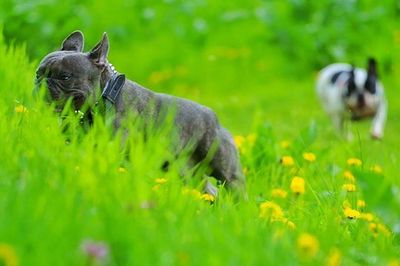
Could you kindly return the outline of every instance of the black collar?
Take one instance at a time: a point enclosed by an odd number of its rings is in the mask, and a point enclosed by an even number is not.
[[[120,74],[116,72],[114,72],[111,77],[107,82],[102,92],[102,98],[109,106],[109,104],[114,105],[117,99],[117,98],[121,92],[124,85],[126,79],[124,74]]]
[[[107,81],[101,95],[101,99],[95,102],[95,106],[97,106],[101,100],[104,104],[105,109],[102,110],[106,112],[110,111],[115,104],[119,95],[120,94],[125,83],[126,79],[124,74],[119,74],[110,63],[109,66],[112,72],[111,78]],[[75,113],[80,116],[80,124],[84,124],[86,120],[91,126],[93,123],[93,111],[91,107],[89,110],[83,113],[81,110],[75,110]]]

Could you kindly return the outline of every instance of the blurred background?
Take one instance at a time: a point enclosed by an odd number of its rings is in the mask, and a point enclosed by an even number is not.
[[[59,48],[63,39],[72,31],[79,29],[85,33],[85,51],[91,49],[100,39],[103,32],[109,33],[111,47],[109,58],[119,71],[141,84],[156,91],[165,92],[189,98],[214,108],[225,124],[235,132],[249,132],[256,120],[267,120],[274,124],[279,124],[279,131],[283,134],[292,132],[293,126],[299,126],[321,116],[319,104],[314,95],[314,81],[317,71],[326,64],[338,61],[353,63],[359,66],[364,66],[369,55],[378,59],[381,76],[384,80],[398,72],[398,64],[400,41],[399,19],[400,13],[400,2],[395,0],[370,1],[340,0],[307,1],[303,0],[239,1],[217,1],[197,0],[185,1],[165,0],[161,1],[127,0],[102,1],[96,0],[66,0],[61,4],[56,0],[2,0],[0,4],[0,21],[7,43],[24,43],[31,59],[37,63],[46,54]],[[303,107],[307,107],[307,112],[301,112]]]
[[[5,48],[0,33],[0,89],[3,93],[0,103],[0,113],[6,122],[0,129],[4,131],[0,176],[5,177],[0,189],[10,197],[0,202],[6,222],[0,223],[0,228],[12,241],[17,234],[17,245],[26,257],[36,254],[28,265],[41,265],[50,258],[57,261],[71,251],[87,232],[94,232],[113,243],[113,250],[117,250],[116,261],[124,261],[125,255],[131,253],[149,261],[165,258],[163,253],[157,257],[153,250],[175,248],[169,244],[183,234],[191,237],[200,231],[202,235],[194,246],[181,242],[184,249],[188,246],[194,259],[200,263],[207,252],[220,253],[216,258],[230,257],[245,245],[243,259],[269,259],[275,265],[286,260],[292,265],[294,240],[283,241],[285,249],[275,238],[276,234],[258,230],[270,225],[257,222],[258,204],[271,188],[289,186],[289,180],[295,172],[281,165],[283,156],[290,155],[299,163],[298,174],[307,180],[304,211],[298,207],[292,208],[292,200],[285,203],[300,230],[307,229],[320,235],[323,261],[333,243],[352,259],[342,265],[382,265],[388,258],[398,254],[400,238],[400,158],[398,137],[400,130],[400,0],[363,1],[358,0],[236,0],[232,1],[202,0],[179,1],[171,0],[0,0],[0,28],[9,47]],[[171,215],[169,202],[151,218],[142,220],[141,212],[131,212],[131,187],[139,191],[141,182],[153,183],[155,169],[147,158],[159,159],[153,149],[146,149],[128,169],[141,178],[126,179],[126,188],[113,181],[128,170],[122,168],[117,174],[112,156],[97,158],[97,136],[88,135],[86,146],[66,145],[57,127],[52,127],[52,116],[44,116],[30,103],[34,77],[34,68],[47,53],[59,49],[64,38],[77,29],[85,34],[85,51],[89,51],[101,38],[103,32],[107,32],[110,40],[109,61],[129,78],[155,91],[187,98],[211,107],[217,114],[223,125],[243,141],[254,140],[247,150],[242,148],[241,160],[247,170],[251,199],[249,208],[216,209],[235,218],[229,227],[215,226],[231,219],[214,219],[222,213],[205,207],[211,216],[199,216],[183,205],[176,204],[177,214]],[[367,120],[350,124],[349,129],[355,137],[353,141],[346,141],[336,133],[315,95],[315,79],[319,69],[332,62],[347,62],[363,68],[370,56],[377,58],[380,78],[383,82],[389,105],[387,124],[383,141],[373,141],[369,136],[371,122]],[[367,202],[367,210],[377,215],[395,234],[395,246],[388,242],[372,241],[366,233],[369,225],[339,219],[346,194],[354,206],[359,197]],[[344,194],[342,174],[351,168],[357,178],[357,193]],[[318,158],[316,164],[303,160],[303,152],[314,152]],[[345,160],[354,157],[362,160],[362,167],[349,167]],[[158,234],[146,235],[157,226],[161,226],[165,241],[159,241]],[[25,193],[20,180],[29,180],[32,189]],[[99,213],[92,210],[92,197],[99,202]],[[74,197],[81,199],[81,190],[88,194],[77,204]],[[25,49],[32,65],[27,63],[21,45]],[[123,208],[116,209],[120,194]],[[46,256],[55,246],[58,253]],[[236,229],[254,228],[253,233]],[[81,185],[78,180],[94,180]],[[183,225],[174,217],[184,217]],[[209,237],[212,231],[219,242]],[[43,204],[46,200],[50,202],[49,208]],[[125,203],[130,213],[125,215]],[[138,215],[139,219],[131,219],[132,215]],[[91,221],[96,221],[97,227],[92,226]],[[61,156],[54,156],[55,149]]]

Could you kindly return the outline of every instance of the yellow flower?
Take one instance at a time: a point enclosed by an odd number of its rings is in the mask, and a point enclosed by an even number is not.
[[[235,136],[234,137],[234,141],[238,149],[240,149],[242,147],[245,140],[245,138],[243,136],[239,135]]]
[[[280,161],[283,166],[293,166],[294,164],[294,159],[290,156],[284,156],[280,159],[282,160]]]
[[[356,158],[350,158],[347,160],[347,164],[350,166],[360,166],[362,165],[362,161],[360,159]]]
[[[201,198],[206,201],[213,202],[215,201],[215,197],[212,195],[207,193],[203,193],[205,194],[202,194]]]
[[[388,266],[400,266],[400,260],[396,259],[391,259],[388,264]]]
[[[306,233],[303,233],[298,237],[297,242],[297,246],[299,253],[309,258],[315,257],[318,252],[319,248],[319,243],[318,239],[314,236],[310,234]]]
[[[374,220],[374,215],[371,213],[360,213],[360,214],[359,218],[366,221],[371,222]]]
[[[151,74],[149,77],[149,83],[154,84],[159,84],[168,80],[172,77],[172,72],[169,70],[164,70],[160,71],[156,71],[152,73]]]
[[[277,189],[273,189],[271,193],[271,196],[274,198],[286,198],[287,194],[287,192],[285,190],[278,188]]]
[[[14,109],[16,113],[26,113],[28,111],[26,107],[21,104],[19,104],[14,108],[16,109]]]
[[[349,171],[345,171],[343,174],[344,178],[349,181],[351,182],[355,182],[355,178],[353,174]]]
[[[248,175],[249,169],[246,167],[244,167],[243,169],[243,173],[246,177]]]
[[[376,164],[377,165],[373,165],[370,170],[373,172],[375,172],[377,174],[382,174],[383,170],[381,167],[382,166],[380,166]]]
[[[255,143],[257,136],[256,134],[252,133],[253,134],[249,134],[246,138],[246,139],[250,146],[251,146]]]
[[[376,223],[371,223],[369,224],[369,228],[373,233],[377,233],[377,227]]]
[[[377,224],[372,222],[369,224],[369,228],[370,230],[376,238],[378,235],[378,233],[382,233],[384,236],[389,237],[391,236],[391,232],[390,231],[385,225],[379,223]]]
[[[339,249],[335,248],[333,248],[329,253],[326,264],[328,266],[340,266],[341,264],[341,253]]]
[[[18,258],[16,254],[15,250],[11,245],[4,243],[0,243],[0,263],[1,265],[10,266],[17,266],[19,265]]]
[[[202,197],[202,193],[199,191],[195,189],[185,188],[182,190],[182,194],[187,195],[191,195],[198,199],[201,199]]]
[[[302,154],[304,155],[303,156],[304,160],[311,162],[315,161],[316,159],[316,158],[315,154],[314,154],[310,152],[306,152]]]
[[[347,218],[352,219],[356,219],[360,217],[360,212],[356,210],[349,208],[345,208],[344,210],[344,214]]]
[[[375,237],[377,237],[379,233],[382,233],[384,236],[389,237],[391,236],[391,232],[390,231],[385,225],[379,223],[377,224],[372,222],[369,224],[369,228],[371,232],[372,232]]]
[[[366,204],[364,200],[357,200],[357,207],[361,208],[365,208]]]
[[[260,210],[259,217],[262,218],[281,219],[284,215],[284,214],[281,208],[278,204],[275,203],[270,201],[267,201],[260,204]]]
[[[345,184],[341,187],[348,192],[355,192],[356,190],[356,186],[353,184]]]
[[[384,225],[379,223],[377,226],[378,227],[378,231],[382,233],[387,237],[390,237],[391,235],[391,233],[389,229]]]
[[[155,181],[157,184],[163,184],[167,182],[167,179],[165,178],[156,178]]]
[[[128,171],[123,167],[119,167],[118,170],[119,173],[125,173]]]
[[[384,234],[387,237],[391,236],[391,232],[390,231],[385,225],[379,223],[377,224],[372,222],[369,224],[369,228],[376,238],[376,235],[377,237],[379,232]]]
[[[285,149],[286,149],[291,146],[289,145],[291,144],[290,141],[284,140],[280,142],[280,146]]]
[[[297,176],[293,178],[290,185],[290,190],[291,188],[292,192],[299,195],[304,193],[305,191],[305,182],[303,178]]]

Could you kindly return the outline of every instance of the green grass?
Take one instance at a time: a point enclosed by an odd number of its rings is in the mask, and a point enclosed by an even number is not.
[[[162,172],[159,167],[168,156],[168,131],[159,132],[144,143],[139,134],[132,134],[128,161],[121,145],[120,135],[112,136],[109,126],[99,118],[88,132],[84,133],[71,116],[69,131],[63,132],[63,123],[41,99],[31,95],[36,65],[41,56],[59,45],[63,37],[79,25],[78,17],[71,19],[62,32],[53,31],[61,38],[47,36],[43,26],[36,36],[26,28],[18,29],[28,22],[22,6],[15,5],[4,17],[7,42],[0,36],[0,258],[0,265],[10,265],[13,257],[22,265],[335,265],[334,257],[340,258],[342,265],[386,265],[400,261],[400,173],[398,145],[400,102],[397,56],[394,52],[389,61],[390,71],[381,71],[389,101],[389,114],[384,141],[374,141],[368,137],[370,121],[350,125],[356,140],[346,142],[336,135],[326,115],[322,112],[314,92],[315,71],[311,65],[322,62],[324,57],[315,58],[309,40],[305,37],[293,59],[287,56],[282,38],[275,43],[264,42],[272,33],[264,33],[266,26],[251,16],[229,22],[218,19],[225,9],[238,11],[239,4],[210,4],[206,7],[197,2],[196,16],[207,19],[209,32],[202,34],[190,30],[193,14],[182,14],[173,8],[184,4],[153,4],[158,16],[153,22],[133,21],[103,13],[109,6],[100,1],[90,10],[71,0],[66,10],[77,8],[90,17],[102,17],[100,25],[82,24],[88,29],[86,51],[99,39],[104,28],[110,31],[110,59],[117,69],[136,81],[155,90],[189,98],[209,106],[217,112],[222,124],[236,136],[242,136],[241,161],[247,173],[249,201],[237,201],[222,188],[220,197],[212,204],[199,197],[200,181],[193,179],[185,184],[179,176],[179,167],[184,163],[183,159],[177,161],[168,173]],[[104,260],[94,261],[81,249],[88,239],[107,247],[109,253]],[[56,20],[67,15],[60,11],[47,15],[40,10],[30,21],[35,25],[57,25]],[[344,213],[345,204],[363,213],[372,213],[378,229],[374,232],[366,218],[348,219]],[[392,27],[381,33],[384,37],[375,48],[379,58],[385,59],[389,55],[383,43],[397,31]],[[297,195],[289,188],[294,175],[305,179],[305,194]],[[343,188],[345,171],[350,171],[355,177],[356,192],[346,192]],[[286,27],[290,38],[297,38],[303,27],[288,19]],[[364,49],[358,55],[350,48],[347,58],[363,65]],[[283,217],[264,206],[267,201],[280,205]],[[276,187],[287,191],[286,199],[273,197],[271,193]],[[280,161],[283,156],[292,156],[295,165],[285,167]],[[313,163],[303,159],[303,152],[311,152],[317,156]],[[348,158],[362,159],[362,166],[348,166]],[[175,35],[174,29],[182,24],[186,31],[184,36]],[[397,41],[390,39],[391,52],[400,50]],[[299,243],[306,233],[313,237],[303,245]],[[384,171],[378,174],[370,169],[379,164]],[[12,39],[28,41],[26,45],[12,44]],[[348,45],[354,47],[358,35],[354,34]],[[357,207],[357,200],[365,200],[366,208]],[[137,0],[135,8],[142,10],[146,5]],[[128,11],[116,5],[114,9],[126,15]],[[248,4],[239,10],[253,10],[255,6]],[[291,145],[282,148],[282,141],[288,141]],[[373,13],[371,24],[380,13]],[[50,0],[48,8],[56,8]],[[360,37],[368,35],[362,30]],[[165,21],[172,22],[163,28]]]

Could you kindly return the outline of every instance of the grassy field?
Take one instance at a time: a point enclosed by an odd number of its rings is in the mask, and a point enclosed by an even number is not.
[[[345,265],[400,265],[400,156],[398,144],[400,106],[399,79],[400,29],[398,22],[398,8],[393,0],[380,3],[335,1],[307,4],[302,1],[236,1],[227,3],[211,1],[114,1],[113,5],[105,1],[68,1],[60,9],[56,1],[5,1],[0,4],[0,24],[4,25],[0,39],[0,244],[0,265]],[[214,109],[222,124],[234,134],[247,179],[248,201],[238,201],[222,187],[217,200],[201,192],[201,184],[196,178],[184,183],[178,174],[184,158],[175,162],[166,174],[159,167],[168,157],[168,131],[155,133],[145,144],[139,134],[132,134],[130,140],[129,161],[121,147],[120,134],[113,136],[109,125],[99,118],[88,132],[83,132],[76,116],[62,122],[42,100],[31,95],[37,64],[43,56],[59,47],[63,39],[75,29],[82,29],[86,39],[85,51],[94,46],[105,30],[110,36],[110,60],[120,72],[151,89],[195,100]],[[314,90],[315,78],[319,67],[334,61],[347,61],[362,66],[369,55],[377,56],[389,103],[389,114],[384,139],[376,142],[369,137],[370,120],[348,125],[355,136],[353,141],[344,140],[336,134],[318,102]],[[63,133],[65,122],[71,126]],[[324,4],[333,8],[330,13]]]

